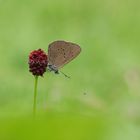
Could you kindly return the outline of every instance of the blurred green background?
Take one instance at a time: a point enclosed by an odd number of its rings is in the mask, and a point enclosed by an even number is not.
[[[140,2],[136,0],[59,0],[0,0],[0,140],[30,139],[69,140],[140,140],[140,38]],[[31,51],[40,48],[44,49],[47,53],[48,48],[48,44],[55,40],[64,40],[74,42],[80,45],[82,49],[81,54],[74,60],[61,70],[72,78],[68,79],[61,75],[55,75],[52,73],[46,73],[43,78],[39,78],[37,113],[36,122],[32,118],[33,88],[34,82],[34,78],[28,71],[28,56]]]

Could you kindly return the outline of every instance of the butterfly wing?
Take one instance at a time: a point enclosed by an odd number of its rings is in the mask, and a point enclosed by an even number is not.
[[[68,63],[76,57],[81,51],[81,49],[79,45],[69,42],[63,41],[56,41],[52,42],[49,46],[48,50],[48,54],[49,64],[51,65],[55,65],[58,69],[62,67],[66,64]]]

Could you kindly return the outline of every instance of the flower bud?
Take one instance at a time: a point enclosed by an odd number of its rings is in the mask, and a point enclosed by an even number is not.
[[[29,66],[29,70],[33,75],[38,76],[43,76],[43,75],[46,71],[47,66],[48,62],[48,58],[46,54],[43,50],[39,49],[37,50],[35,50],[30,53],[29,58],[29,63],[28,61]]]

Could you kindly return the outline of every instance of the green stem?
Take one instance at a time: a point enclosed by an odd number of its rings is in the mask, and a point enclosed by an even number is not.
[[[34,89],[34,96],[33,109],[33,115],[35,118],[36,114],[36,104],[37,92],[38,78],[38,76],[35,76],[35,80]]]

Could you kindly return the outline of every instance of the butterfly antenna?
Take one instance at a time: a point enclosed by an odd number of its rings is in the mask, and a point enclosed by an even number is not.
[[[61,71],[59,72],[62,73],[66,78],[70,78],[71,77],[67,75]]]

